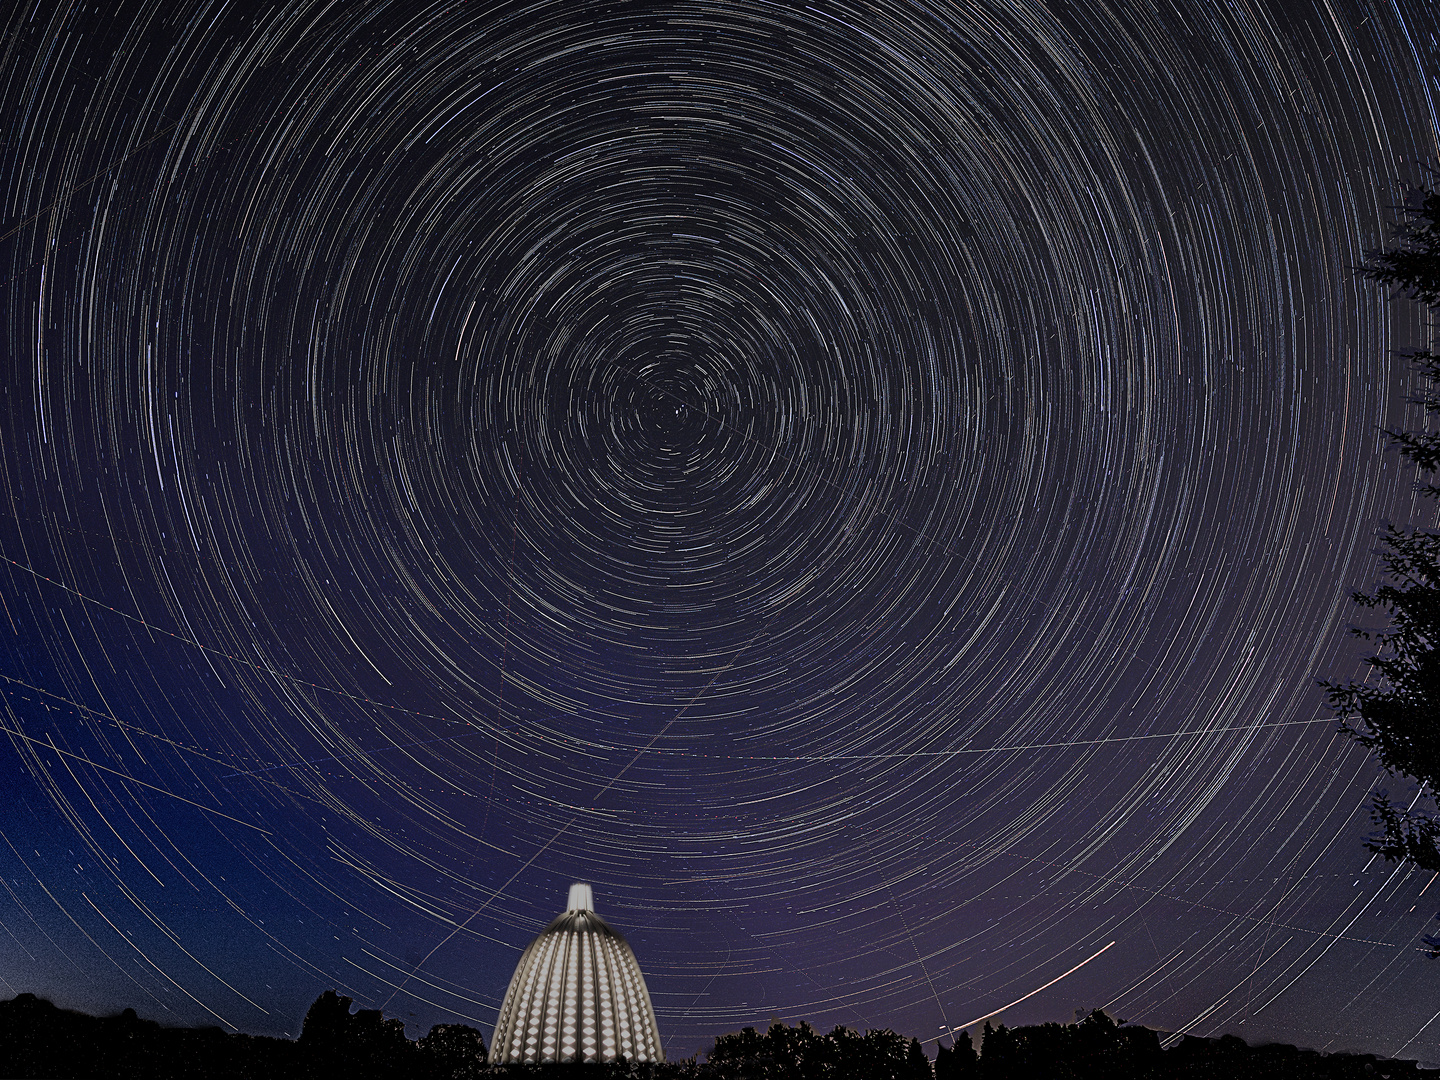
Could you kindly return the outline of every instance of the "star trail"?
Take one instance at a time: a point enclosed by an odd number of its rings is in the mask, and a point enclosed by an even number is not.
[[[411,1024],[493,1024],[515,961],[577,880],[635,947],[671,1060],[745,1024],[887,1027],[934,1042],[975,1016],[1034,1023],[1094,1007],[1163,1029],[1440,1060],[1440,969],[1424,955],[1440,899],[1429,875],[1366,856],[1368,793],[1393,782],[1335,728],[1315,679],[1363,676],[1350,593],[1377,580],[1376,527],[1436,519],[1379,429],[1420,424],[1400,351],[1426,342],[1425,312],[1354,276],[1436,154],[1440,19],[1420,0],[769,3],[756,0],[260,3],[12,4],[1,51],[0,282],[6,339],[0,409],[0,836],[0,988],[79,1008],[294,1036],[309,1001],[330,987]]]

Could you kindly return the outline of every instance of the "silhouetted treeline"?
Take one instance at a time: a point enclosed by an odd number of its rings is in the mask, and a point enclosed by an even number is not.
[[[804,1022],[793,1028],[776,1022],[762,1035],[752,1028],[718,1038],[706,1065],[717,1079],[730,1077],[762,1080],[807,1080],[812,1077],[827,1080],[930,1080],[933,1070],[917,1039],[907,1039],[887,1029],[871,1030],[862,1035],[842,1026],[823,1036]]]
[[[114,1017],[98,1018],[59,1008],[28,993],[0,1005],[0,1078],[149,1080],[426,1080],[462,1080],[495,1074],[483,1066],[485,1046],[481,1033],[465,1025],[438,1025],[416,1042],[406,1038],[401,1020],[385,1020],[378,1010],[351,1011],[352,1000],[328,991],[309,1008],[299,1040],[226,1033],[219,1028],[167,1028],[137,1017],[131,1008]]]
[[[1136,1025],[1119,1025],[1103,1012],[1095,1011],[1075,1025],[1053,1023],[1012,1029],[985,1025],[978,1054],[966,1032],[952,1048],[941,1048],[935,1063],[935,1080],[1389,1080],[1420,1075],[1415,1062],[1339,1053],[1326,1055],[1280,1044],[1252,1047],[1232,1034],[1214,1040],[1185,1036],[1177,1043],[1162,1049],[1159,1033]]]
[[[407,1040],[402,1022],[368,1009],[351,1013],[352,1000],[329,991],[311,1005],[298,1041],[227,1033],[218,1028],[164,1028],[127,1010],[118,1016],[97,1018],[66,1010],[26,993],[0,1005],[0,1075],[7,1078],[157,1080],[490,1080],[562,1073],[617,1080],[1098,1080],[1395,1080],[1422,1076],[1414,1062],[1346,1054],[1324,1054],[1282,1045],[1252,1047],[1232,1035],[1213,1040],[1188,1037],[1164,1049],[1156,1032],[1135,1025],[1119,1025],[1098,1010],[1076,1024],[985,1028],[977,1050],[967,1032],[930,1062],[917,1042],[885,1029],[859,1033],[843,1027],[823,1035],[804,1023],[796,1027],[775,1023],[763,1034],[752,1028],[719,1037],[704,1062],[694,1058],[661,1064],[488,1067],[482,1033],[462,1024],[437,1025],[421,1040]]]

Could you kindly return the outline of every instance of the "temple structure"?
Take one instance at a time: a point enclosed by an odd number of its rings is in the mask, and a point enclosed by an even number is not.
[[[622,937],[595,913],[592,888],[586,883],[571,885],[566,911],[553,920],[522,954],[502,1004],[488,1057],[492,1064],[553,1062],[664,1061],[664,1054],[648,991],[634,954]]]

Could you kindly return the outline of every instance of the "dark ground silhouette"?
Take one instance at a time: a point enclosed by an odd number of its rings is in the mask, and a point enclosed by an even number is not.
[[[328,990],[309,1008],[299,1040],[226,1033],[218,1028],[166,1028],[126,1010],[117,1016],[98,1018],[63,1009],[27,993],[0,1004],[0,1078],[19,1080],[132,1080],[501,1080],[557,1070],[565,1074],[651,1080],[927,1080],[975,1080],[1389,1080],[1440,1075],[1419,1070],[1414,1062],[1347,1054],[1322,1054],[1285,1045],[1251,1046],[1232,1035],[1210,1040],[1186,1036],[1163,1050],[1156,1031],[1118,1023],[1098,1010],[1076,1024],[984,1029],[978,1053],[967,1033],[930,1063],[917,1041],[884,1029],[861,1033],[842,1027],[823,1035],[805,1023],[792,1027],[776,1023],[763,1033],[751,1028],[719,1037],[707,1057],[658,1064],[486,1066],[483,1034],[463,1024],[437,1025],[419,1041],[407,1039],[402,1022],[372,1010],[351,1011],[352,1000]]]

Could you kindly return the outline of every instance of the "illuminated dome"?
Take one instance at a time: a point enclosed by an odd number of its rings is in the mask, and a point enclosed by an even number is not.
[[[636,1063],[665,1060],[648,991],[633,953],[623,938],[595,913],[591,886],[577,883],[570,888],[567,910],[550,923],[525,951],[516,968],[500,1011],[488,1058],[492,1064],[548,1062],[604,1062],[622,1058]]]

